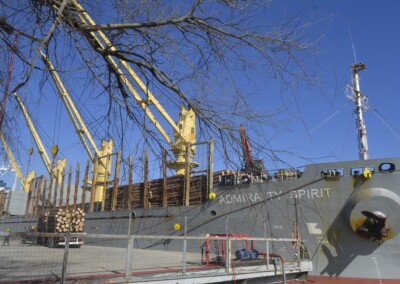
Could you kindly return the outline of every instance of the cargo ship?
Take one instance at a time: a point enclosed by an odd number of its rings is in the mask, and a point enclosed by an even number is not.
[[[178,123],[173,121],[127,62],[118,57],[111,57],[116,48],[101,30],[84,30],[89,26],[97,25],[83,7],[75,0],[69,1],[65,9],[56,1],[50,1],[49,5],[59,17],[55,22],[61,21],[72,30],[80,34],[93,50],[107,50],[111,53],[99,53],[99,58],[105,61],[110,72],[118,75],[118,84],[131,93],[138,106],[167,142],[175,156],[175,161],[167,162],[163,152],[163,177],[153,180],[148,179],[148,158],[143,157],[144,164],[143,179],[142,183],[132,183],[132,161],[128,168],[129,182],[122,184],[119,177],[121,153],[113,151],[113,140],[103,141],[101,148],[97,148],[50,61],[47,53],[42,52],[43,69],[50,74],[79,136],[91,158],[83,171],[76,170],[75,184],[72,180],[72,169],[65,171],[65,161],[58,161],[54,168],[33,129],[30,129],[49,175],[37,177],[32,173],[24,177],[19,173],[22,186],[22,191],[0,190],[0,231],[22,232],[38,223],[38,216],[64,208],[79,208],[85,211],[85,233],[90,234],[103,234],[116,235],[129,233],[139,235],[179,236],[185,233],[190,236],[209,235],[244,235],[254,237],[289,238],[293,240],[283,251],[273,252],[292,258],[312,259],[313,269],[308,275],[309,283],[400,283],[400,238],[398,234],[400,225],[400,158],[369,159],[365,124],[362,115],[363,96],[360,90],[358,75],[366,66],[360,63],[351,65],[353,80],[352,90],[359,145],[359,160],[340,162],[310,164],[301,169],[280,169],[276,171],[266,171],[262,160],[253,159],[250,146],[244,129],[240,130],[244,164],[243,169],[214,171],[213,156],[213,140],[206,141],[208,152],[206,170],[195,172],[196,164],[193,160],[196,145],[195,114],[194,109],[182,107]],[[142,248],[165,250],[180,250],[179,245],[168,239],[161,241],[143,241],[135,244]],[[157,109],[174,129],[174,143],[149,109],[149,105]],[[32,124],[19,97],[15,94],[15,98],[20,107],[30,128]],[[140,98],[133,86],[133,82],[145,94],[146,98]],[[166,171],[167,166],[176,170],[175,176],[167,176]],[[2,28],[7,28],[7,33],[11,34],[15,31],[2,20]],[[111,246],[125,246],[116,241],[101,244]],[[188,247],[189,250],[198,251],[198,247]],[[19,169],[14,162],[14,170],[18,173]],[[6,142],[1,132],[1,137],[6,148]],[[86,238],[85,245],[91,242]],[[89,175],[90,168],[94,175]]]
[[[42,178],[33,180],[29,192],[17,191],[2,195],[1,204],[4,216],[0,219],[0,231],[9,228],[16,233],[36,224],[38,215],[46,211],[68,206],[81,207],[86,211],[85,231],[89,234],[126,234],[129,227],[134,235],[183,235],[181,228],[185,227],[186,234],[195,236],[211,234],[232,235],[247,235],[253,237],[292,238],[293,242],[286,249],[293,258],[302,250],[301,257],[312,259],[313,269],[308,276],[309,283],[399,283],[400,253],[398,249],[400,245],[399,229],[400,225],[400,158],[368,159],[367,137],[361,109],[362,94],[359,88],[358,73],[365,68],[365,64],[353,64],[351,68],[353,76],[353,89],[359,144],[359,160],[308,165],[301,169],[282,169],[275,172],[265,171],[262,161],[252,159],[248,141],[244,129],[240,130],[246,167],[240,171],[213,171],[211,160],[205,173],[194,175],[184,174],[152,180],[145,180],[141,183],[119,185],[117,173],[111,182],[112,186],[105,186],[103,202],[96,202],[89,185],[88,176],[89,163],[86,169],[83,187],[71,190],[69,181],[68,194],[61,192],[57,201],[54,194],[57,189],[51,178],[47,184]],[[178,246],[169,240],[153,242],[148,241],[136,244],[143,248],[166,250],[179,250]],[[102,245],[118,246],[118,242],[108,243]],[[212,142],[208,148],[212,150]]]

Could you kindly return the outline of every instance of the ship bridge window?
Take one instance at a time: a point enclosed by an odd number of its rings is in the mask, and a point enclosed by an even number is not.
[[[237,175],[233,174],[226,174],[221,176],[220,177],[220,185],[223,186],[235,185],[238,184],[238,179]]]
[[[302,176],[302,172],[297,169],[280,169],[275,173],[274,174],[274,179],[277,180],[294,180],[298,179]]]
[[[396,167],[395,166],[393,163],[383,163],[379,165],[379,172],[384,173],[390,173],[394,171]]]
[[[351,176],[355,177],[360,176],[373,175],[375,171],[375,168],[373,167],[360,167],[358,168],[352,168],[350,172],[351,174]]]
[[[340,169],[326,169],[321,171],[321,177],[340,177],[344,176],[344,169],[342,168]]]

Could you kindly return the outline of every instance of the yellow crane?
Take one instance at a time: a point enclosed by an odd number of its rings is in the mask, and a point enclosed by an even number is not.
[[[22,186],[22,190],[25,192],[28,192],[30,183],[35,177],[35,171],[30,171],[25,179],[21,172],[21,171],[15,160],[13,155],[8,145],[8,144],[2,134],[0,132],[0,136],[5,149],[10,160],[12,166],[17,176],[20,181]]]
[[[181,106],[179,119],[176,124],[147,87],[126,61],[118,58],[116,62],[110,55],[106,55],[105,58],[112,68],[116,70],[121,80],[130,92],[139,107],[143,110],[146,115],[155,126],[170,146],[175,156],[175,161],[168,163],[169,167],[175,169],[177,174],[184,174],[186,162],[186,147],[190,144],[188,156],[190,167],[193,168],[199,165],[192,161],[195,154],[196,133],[195,124],[195,113],[192,109]],[[94,45],[96,45],[105,50],[112,52],[117,50],[102,31],[92,31],[85,33],[81,33]],[[72,9],[69,10],[76,15],[76,19],[83,26],[92,26],[97,25],[86,11],[76,0],[71,0]],[[155,108],[164,118],[173,129],[174,133],[175,142],[173,142],[149,108],[148,105],[153,105]],[[119,66],[122,66],[146,97],[142,98],[133,86],[129,78]]]
[[[94,196],[94,202],[98,203],[103,201],[104,189],[104,184],[108,182],[106,180],[111,174],[111,162],[107,164],[107,157],[111,155],[113,150],[113,140],[111,139],[108,141],[102,139],[102,144],[100,149],[98,149],[91,135],[83,121],[78,111],[65,87],[51,62],[41,50],[42,59],[51,75],[61,99],[64,104],[69,116],[80,139],[93,164],[98,159],[97,167],[94,167],[95,172],[93,174],[95,178],[95,185],[91,185],[95,190],[91,192]],[[91,153],[93,149],[94,153]]]
[[[21,109],[28,127],[30,131],[36,145],[38,149],[38,152],[49,174],[52,176],[63,172],[66,166],[66,157],[62,160],[57,160],[54,173],[53,170],[52,163],[42,142],[26,109],[22,101],[18,95],[14,92],[14,96],[17,102]],[[54,158],[57,153],[58,149],[56,145],[52,146],[52,154]],[[58,180],[61,182],[61,179]]]

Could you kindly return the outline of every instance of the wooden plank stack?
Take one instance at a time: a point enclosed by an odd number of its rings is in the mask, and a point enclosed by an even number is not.
[[[38,223],[38,231],[41,232],[55,233],[74,232],[83,232],[85,223],[85,212],[79,208],[70,210],[68,209],[61,208],[55,213],[50,212],[46,212],[41,216],[39,216]]]

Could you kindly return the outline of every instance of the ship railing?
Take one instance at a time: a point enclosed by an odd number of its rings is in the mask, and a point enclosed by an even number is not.
[[[48,233],[29,232],[25,233],[11,233],[9,245],[1,246],[0,265],[0,281],[31,281],[54,282],[83,281],[100,283],[107,280],[136,282],[173,281],[180,279],[197,279],[199,283],[207,283],[216,277],[222,282],[224,281],[257,278],[261,277],[269,280],[280,281],[291,279],[303,279],[312,268],[310,260],[300,258],[294,240],[289,238],[256,238],[245,235],[234,235],[210,234],[198,236],[142,235],[133,235],[65,233]],[[48,241],[57,238],[64,238],[64,242],[57,245]],[[76,245],[76,239],[82,239],[82,245]],[[31,242],[22,242],[28,238]]]

